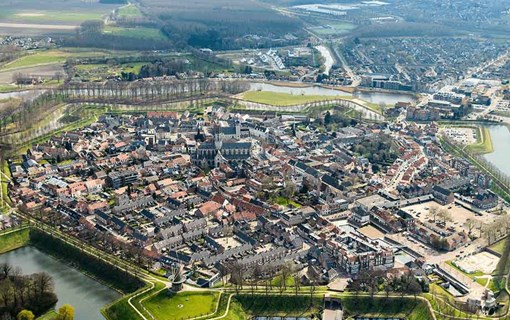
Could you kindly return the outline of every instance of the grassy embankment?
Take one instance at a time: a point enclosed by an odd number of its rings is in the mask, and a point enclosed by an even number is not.
[[[354,100],[365,107],[377,113],[382,113],[379,105],[361,100],[348,95],[342,95],[332,96],[326,95],[306,95],[264,91],[248,91],[238,96],[242,99],[247,101],[276,106],[288,106],[304,104],[315,102],[326,101],[335,99]]]
[[[29,228],[24,228],[20,229],[9,229],[0,233],[0,254],[13,250],[20,248],[29,244]]]
[[[252,294],[245,292],[232,297],[225,320],[240,320],[258,316],[279,317],[283,316],[294,317],[306,317],[319,316],[322,306],[323,294],[315,294],[311,300],[310,295],[305,292],[298,295],[290,294],[280,295],[272,292],[268,295],[260,294]],[[206,318],[218,317],[225,314],[229,298],[229,294],[220,295],[216,292],[184,292],[176,294],[170,294],[165,290],[143,302],[143,306],[158,320],[185,319],[202,316]],[[373,317],[387,317],[404,318],[412,320],[431,319],[430,312],[427,304],[423,301],[410,298],[394,298],[358,296],[346,294],[331,294],[341,299],[346,314],[350,316],[363,315]],[[123,319],[130,320],[139,319],[139,316],[130,313],[127,305],[122,306],[123,313],[117,313]],[[119,304],[115,304],[106,311],[109,316],[113,309],[119,309]],[[121,319],[119,316],[114,317],[108,316],[110,320]]]
[[[323,295],[314,295],[311,305],[310,295],[305,294],[296,296],[275,295],[271,296],[243,294],[235,297],[232,301],[230,309],[226,319],[233,320],[247,319],[256,316],[263,316],[276,317],[280,316],[297,317],[305,317],[318,316],[322,307]],[[331,296],[340,298],[346,315],[350,317],[358,315],[363,315],[367,317],[380,317],[403,318],[413,320],[432,319],[426,302],[409,298],[396,298],[374,297],[375,298],[342,294],[332,294]]]
[[[490,153],[494,151],[491,138],[490,132],[488,128],[484,126],[476,126],[477,143],[467,146],[467,150],[473,152],[477,154],[483,154]]]

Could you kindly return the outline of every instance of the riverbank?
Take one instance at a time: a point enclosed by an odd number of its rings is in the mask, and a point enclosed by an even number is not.
[[[105,284],[118,291],[124,293],[131,293],[144,286],[144,282],[133,276],[128,272],[105,262],[80,250],[58,238],[37,229],[32,229],[29,234],[30,236],[30,244],[34,246],[43,252],[49,254],[69,263],[74,267],[81,270],[99,280]]]
[[[119,267],[114,267],[91,256],[87,253],[32,226],[26,226],[20,229],[13,229],[0,233],[0,258],[6,259],[15,265],[22,267],[24,271],[35,272],[45,271],[46,267],[42,269],[36,265],[49,263],[53,266],[49,267],[60,290],[65,292],[57,295],[59,299],[63,299],[64,303],[80,306],[81,301],[85,303],[77,311],[77,320],[102,319],[100,309],[128,296],[124,295],[146,285],[141,279],[135,278],[140,285],[133,288],[131,280],[135,277]],[[47,314],[43,315],[40,319],[54,319],[54,314],[50,310]],[[86,287],[95,292],[95,295],[88,296]],[[34,262],[21,262],[16,260],[27,259],[34,259]],[[73,278],[83,278],[79,283],[75,281],[68,282]],[[70,271],[60,272],[64,265]],[[67,296],[69,291],[74,291],[72,297]],[[90,306],[94,306],[94,310],[87,310]],[[111,270],[119,275],[112,276]],[[85,282],[83,277],[91,278]],[[77,254],[69,253],[73,251]]]

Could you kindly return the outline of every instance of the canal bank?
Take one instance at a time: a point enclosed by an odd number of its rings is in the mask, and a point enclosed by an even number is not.
[[[486,126],[489,131],[493,147],[493,152],[488,153],[484,154],[484,158],[499,169],[501,171],[510,177],[510,166],[508,162],[507,162],[510,157],[510,129],[505,125],[488,125]]]
[[[53,278],[55,285],[55,292],[58,299],[57,308],[64,304],[71,304],[75,309],[75,320],[96,320],[104,319],[101,310],[106,306],[112,305],[122,297],[123,293],[133,292],[145,285],[143,281],[114,265],[104,262],[91,255],[85,250],[81,250],[62,240],[38,230],[35,226],[9,230],[0,234],[0,253],[0,263],[6,262],[15,267],[20,267],[25,275],[40,272],[46,272]],[[133,278],[137,279],[139,285],[131,286]],[[6,251],[12,248],[12,242],[16,242],[17,249]]]
[[[0,263],[8,263],[14,267],[20,267],[24,274],[31,274],[41,272],[46,272],[53,278],[55,290],[58,300],[56,307],[57,309],[64,304],[70,304],[75,308],[75,320],[100,320],[104,319],[100,311],[102,307],[116,300],[121,297],[120,293],[88,276],[74,268],[32,246],[26,246],[0,255]]]

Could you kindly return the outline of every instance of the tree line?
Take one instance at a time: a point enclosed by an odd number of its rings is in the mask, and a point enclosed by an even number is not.
[[[59,256],[58,257],[77,265],[103,281],[126,293],[135,291],[144,285],[143,281],[133,275],[127,271],[115,266],[114,264],[109,264],[98,258],[90,255],[80,250],[58,238],[54,237],[36,229],[30,231],[30,240],[33,245],[42,251]]]
[[[23,275],[19,267],[15,267],[7,263],[0,264],[0,319],[12,319],[23,310],[29,310],[36,315],[42,315],[55,305],[58,299],[54,292],[54,283],[52,277],[44,272],[36,273],[29,275]]]
[[[221,81],[209,79],[191,79],[187,80],[158,80],[129,82],[109,81],[105,83],[91,83],[67,84],[55,89],[48,90],[32,100],[25,101],[17,108],[7,108],[0,113],[0,136],[32,129],[43,119],[55,111],[56,106],[64,103],[81,102],[138,104],[149,102],[153,103],[179,101],[202,98],[209,96],[219,96],[236,94],[248,90],[248,84],[243,81]]]

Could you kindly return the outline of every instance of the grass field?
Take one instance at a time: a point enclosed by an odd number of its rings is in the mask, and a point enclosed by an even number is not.
[[[10,69],[21,68],[39,65],[55,63],[64,63],[68,57],[72,57],[99,56],[107,54],[101,51],[94,51],[72,50],[68,51],[58,50],[48,50],[46,51],[38,51],[19,58],[3,66],[3,70]]]
[[[166,40],[166,37],[159,29],[142,27],[130,28],[110,26],[105,27],[103,32],[119,36],[134,38],[142,38],[158,40]]]
[[[0,85],[0,93],[2,93],[14,91],[18,89],[18,87],[13,85]]]
[[[0,234],[0,253],[4,253],[21,247],[27,245],[29,241],[29,228],[26,229],[18,230],[14,232],[6,234]]]
[[[490,249],[500,254],[502,254],[506,244],[506,239],[503,239],[495,243],[488,247]]]
[[[354,30],[357,26],[353,24],[345,22],[336,22],[326,21],[322,24],[324,25],[309,28],[311,31],[319,35],[325,36],[332,35],[341,35],[346,34]]]
[[[76,66],[76,72],[81,79],[98,80],[103,79],[107,76],[111,76],[120,75],[122,71],[127,73],[132,72],[138,74],[140,71],[141,67],[148,62],[138,62],[136,63],[132,63],[119,65],[109,66],[105,64],[94,64],[80,65]]]
[[[138,8],[134,5],[132,4],[130,4],[119,8],[118,11],[118,16],[128,18],[142,17],[142,14]]]
[[[311,95],[296,95],[285,93],[272,92],[262,91],[249,91],[242,94],[242,98],[245,100],[260,103],[277,106],[286,106],[302,104],[319,101],[331,100],[337,98],[344,98],[349,99],[352,97],[339,95],[337,96]]]
[[[215,292],[183,292],[175,294],[170,293],[166,290],[163,291],[151,298],[143,302],[144,306],[159,320],[164,320],[185,319],[199,316],[209,314],[214,312],[219,298],[219,294]]]
[[[259,103],[275,106],[289,106],[336,99],[341,99],[350,100],[359,104],[377,113],[382,114],[380,105],[372,103],[347,95],[339,95],[335,96],[331,95],[297,95],[285,93],[264,91],[248,91],[239,96],[244,100]]]
[[[61,62],[63,63],[69,55],[68,53],[62,51],[56,50],[52,50],[48,51],[44,51],[31,54],[24,56],[9,63],[4,66],[5,69],[26,67],[40,64],[44,64]]]
[[[102,19],[102,16],[107,13],[107,11],[101,12],[76,12],[68,11],[46,10],[11,10],[8,19],[10,21],[15,20],[16,23],[69,23],[74,25],[78,25],[81,22],[88,20],[93,20]]]
[[[275,203],[282,206],[287,206],[291,205],[296,208],[300,208],[301,206],[301,205],[290,199],[280,196],[278,197],[277,197],[272,201]]]

